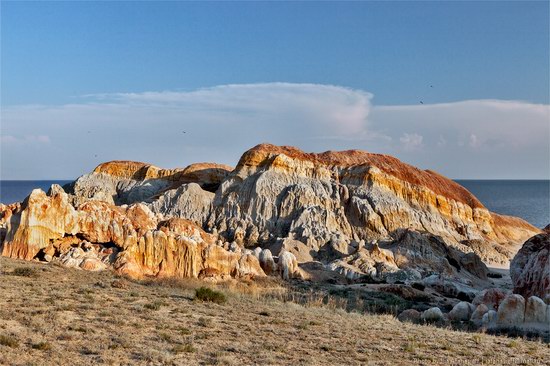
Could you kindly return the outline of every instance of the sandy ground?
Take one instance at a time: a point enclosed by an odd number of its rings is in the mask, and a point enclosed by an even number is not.
[[[212,364],[233,365],[477,365],[550,365],[550,345],[539,342],[400,323],[391,315],[364,315],[327,307],[305,306],[261,296],[253,283],[222,289],[229,299],[222,305],[194,300],[194,288],[204,284],[197,281],[176,281],[159,284],[138,282],[116,277],[110,272],[93,273],[42,264],[0,258],[0,365],[208,365]]]

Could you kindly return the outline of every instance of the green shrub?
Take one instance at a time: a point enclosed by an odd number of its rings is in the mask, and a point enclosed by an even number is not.
[[[195,290],[195,300],[197,300],[207,302],[213,302],[219,304],[224,304],[227,300],[225,295],[221,292],[205,287],[201,287]]]

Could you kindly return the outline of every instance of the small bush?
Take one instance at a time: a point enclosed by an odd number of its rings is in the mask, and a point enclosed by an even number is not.
[[[152,303],[148,303],[144,305],[144,308],[151,310],[159,310],[163,304],[164,306],[165,304],[165,303],[158,301],[156,301]]]
[[[19,343],[13,336],[0,335],[0,345],[7,346],[13,348],[14,348],[18,347]]]
[[[35,269],[27,267],[18,267],[13,270],[12,275],[24,277],[38,277],[38,273]]]
[[[51,350],[52,347],[50,343],[46,342],[38,342],[40,343],[32,344],[32,348],[37,350],[46,351]]]
[[[186,353],[192,353],[196,352],[196,348],[190,343],[186,343],[188,344],[180,345],[175,345],[177,346],[173,347],[172,352],[177,353],[185,352]]]
[[[225,295],[221,292],[205,287],[201,287],[195,290],[195,300],[197,300],[207,302],[213,302],[217,304],[224,304],[227,300]]]
[[[200,317],[198,320],[197,325],[201,326],[202,327],[206,327],[206,328],[210,327],[212,323],[211,319],[203,317]]]

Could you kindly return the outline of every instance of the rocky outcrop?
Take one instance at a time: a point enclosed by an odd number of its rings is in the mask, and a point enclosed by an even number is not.
[[[84,175],[66,187],[67,191],[74,194],[75,204],[82,203],[91,200],[98,200],[113,204],[129,204],[137,202],[151,202],[166,192],[179,187],[183,184],[195,183],[200,185],[204,190],[215,191],[233,168],[224,165],[205,163],[194,164],[182,169],[162,169],[149,164],[129,161],[113,161],[101,164],[91,173]]]
[[[6,214],[5,239],[2,244],[2,254],[10,257],[49,260],[57,258],[85,242],[100,246],[93,252],[72,251],[69,257],[76,260],[92,257],[125,273],[137,276],[224,276],[263,275],[264,271],[275,272],[275,260],[261,250],[268,248],[278,260],[277,267],[285,279],[303,275],[298,264],[320,271],[338,272],[350,280],[363,280],[367,277],[391,283],[406,283],[423,280],[427,286],[444,291],[444,295],[469,300],[475,296],[471,289],[487,279],[487,269],[479,257],[502,262],[507,255],[504,249],[521,238],[534,235],[540,231],[521,220],[492,214],[468,191],[456,183],[434,172],[420,170],[389,156],[354,150],[316,154],[305,153],[295,148],[263,144],[252,148],[243,155],[235,169],[215,164],[194,164],[182,169],[161,169],[149,164],[126,161],[105,162],[64,189],[53,187],[50,193],[35,191],[17,208]],[[86,261],[85,268],[100,268],[91,259]],[[443,276],[438,279],[428,279],[436,273]],[[246,248],[258,248],[256,253],[247,252]]]
[[[2,255],[30,260],[35,258],[47,260],[57,256],[61,263],[71,267],[93,270],[101,270],[110,266],[121,273],[134,277],[151,276],[186,277],[198,277],[204,273],[220,276],[265,276],[257,258],[227,251],[219,245],[217,236],[208,233],[191,221],[177,218],[161,220],[146,205],[139,203],[128,206],[114,206],[102,201],[87,201],[76,208],[71,205],[70,198],[59,186],[53,186],[48,195],[40,190],[34,190],[31,194],[11,216],[8,224],[6,237],[2,249]]]
[[[308,154],[294,148],[269,145],[259,145],[244,154],[236,168],[220,186],[213,201],[213,210],[207,226],[220,232],[230,240],[242,240],[245,245],[261,245],[272,242],[276,238],[289,238],[301,241],[314,251],[320,251],[327,243],[338,241],[342,247],[355,246],[362,240],[388,240],[397,229],[407,228],[428,232],[439,236],[449,244],[468,251],[474,251],[459,242],[466,240],[477,240],[505,244],[525,238],[540,231],[522,220],[493,215],[471,194],[461,186],[431,171],[423,171],[403,163],[392,157],[358,151],[330,152],[319,154]]]
[[[514,287],[514,292],[520,294],[525,297],[536,296],[543,298],[550,295],[550,233],[545,232],[531,238],[525,242],[512,261],[510,267],[510,273]]]

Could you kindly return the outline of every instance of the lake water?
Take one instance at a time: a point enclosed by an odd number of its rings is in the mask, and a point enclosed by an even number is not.
[[[31,192],[34,188],[40,188],[46,192],[47,192],[52,184],[58,184],[62,186],[67,183],[72,182],[65,180],[39,180],[33,181],[27,180],[23,181],[9,180],[0,180],[0,202],[6,204],[24,200]]]
[[[550,223],[550,180],[455,180],[460,184],[466,188],[472,193],[491,211],[502,214],[520,217],[537,227],[542,228]]]
[[[456,180],[475,195],[489,210],[502,214],[520,217],[540,228],[550,223],[550,180]],[[63,185],[71,181],[61,180],[51,180],[47,181],[0,181],[0,203],[10,203],[23,200],[35,188],[41,188],[46,192],[53,183]]]

